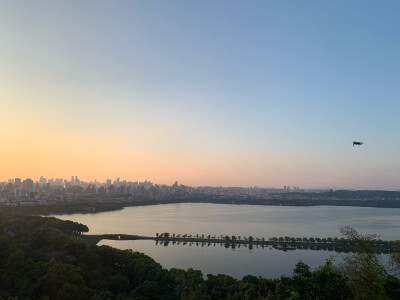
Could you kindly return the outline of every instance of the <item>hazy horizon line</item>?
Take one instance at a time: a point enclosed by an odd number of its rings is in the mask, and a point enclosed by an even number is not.
[[[171,184],[165,183],[158,183],[148,179],[142,180],[124,179],[120,179],[120,183],[124,182],[124,181],[132,183],[137,182],[149,182],[156,185],[163,185],[172,186],[176,182],[180,185],[188,186],[197,188],[198,187],[223,188],[254,188],[269,189],[284,190],[285,187],[289,187],[291,192],[296,191],[292,188],[297,188],[302,191],[307,190],[332,190],[336,191],[340,190],[357,191],[396,191],[400,191],[395,189],[369,188],[337,187],[300,187],[296,185],[284,185],[279,187],[275,186],[253,185],[211,185],[213,184],[199,185],[183,184],[177,180],[172,180]],[[30,179],[35,182],[40,182],[41,177],[45,178],[47,181],[50,179],[56,180],[57,179],[67,180],[67,182],[72,182],[66,177],[48,177],[42,176],[38,178],[32,177],[14,177],[0,180],[0,183],[9,183],[9,179],[14,180],[18,178],[22,180]],[[89,184],[94,182],[99,183],[106,183],[110,179],[112,183],[121,177],[112,178],[108,178],[104,180],[91,179],[91,180],[84,179],[80,179],[79,176],[69,176],[69,178],[73,177],[77,177],[80,182]]]

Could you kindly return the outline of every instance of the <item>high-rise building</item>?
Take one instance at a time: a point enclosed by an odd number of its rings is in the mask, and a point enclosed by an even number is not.
[[[47,179],[42,176],[41,175],[39,182],[40,185],[45,185],[47,183]]]
[[[27,192],[32,192],[34,188],[34,182],[29,178],[25,179],[22,183],[22,190],[26,191]]]
[[[21,188],[22,184],[21,178],[15,178],[14,182],[15,186],[15,188],[19,189]]]

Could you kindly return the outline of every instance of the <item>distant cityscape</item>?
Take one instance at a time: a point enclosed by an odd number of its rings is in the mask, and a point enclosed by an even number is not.
[[[187,198],[207,198],[211,197],[222,198],[229,198],[233,197],[240,198],[252,197],[265,199],[269,194],[286,193],[297,193],[326,191],[328,190],[307,190],[296,187],[285,186],[281,188],[237,187],[211,187],[207,186],[195,187],[180,184],[176,181],[173,185],[155,184],[147,180],[142,182],[137,181],[133,182],[118,178],[114,180],[108,179],[104,182],[99,182],[96,180],[89,182],[82,181],[76,176],[71,176],[70,180],[61,178],[49,179],[41,176],[39,180],[35,181],[30,178],[23,179],[19,178],[9,179],[5,182],[0,182],[0,205],[7,205],[11,206],[22,205],[45,205],[54,204],[58,202],[93,201],[127,201],[151,199],[155,200]]]

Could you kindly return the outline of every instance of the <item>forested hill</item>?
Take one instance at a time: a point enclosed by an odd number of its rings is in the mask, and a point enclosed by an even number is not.
[[[330,191],[319,193],[301,193],[305,196],[316,198],[326,198],[333,197],[337,199],[374,199],[379,200],[377,199],[384,200],[400,200],[400,191],[396,191],[374,190],[337,190],[335,191]]]
[[[382,272],[380,268],[374,270],[374,265],[361,275],[368,275],[361,284],[356,281],[358,272],[352,278],[345,271],[335,268],[330,262],[312,272],[307,265],[299,262],[291,276],[278,279],[267,279],[246,275],[241,281],[226,275],[209,275],[204,279],[203,274],[197,270],[164,269],[152,259],[144,254],[127,250],[120,250],[106,246],[87,245],[80,236],[89,229],[84,225],[54,218],[5,213],[0,211],[0,299],[25,300],[71,299],[77,300],[126,299],[267,299],[353,299],[362,293],[378,296],[382,299],[400,299],[400,284],[398,279]],[[352,262],[350,266],[359,267],[359,262]]]

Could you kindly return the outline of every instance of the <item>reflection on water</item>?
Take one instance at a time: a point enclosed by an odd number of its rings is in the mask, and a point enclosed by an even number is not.
[[[92,234],[117,233],[146,235],[151,236],[162,232],[194,234],[257,236],[266,238],[275,236],[314,237],[331,237],[340,236],[338,228],[342,226],[349,226],[356,229],[361,233],[376,233],[383,239],[392,240],[400,239],[400,209],[386,208],[340,207],[335,206],[297,207],[241,205],[235,205],[192,203],[184,204],[172,204],[136,207],[129,207],[122,210],[95,214],[83,214],[61,215],[56,217],[75,221],[86,224]]]
[[[173,204],[137,207],[130,207],[119,211],[105,212],[94,214],[78,214],[55,216],[62,219],[75,221],[88,225],[91,234],[115,233],[154,236],[158,233],[166,232],[180,234],[199,234],[249,236],[263,237],[267,238],[284,236],[301,237],[340,237],[338,228],[342,226],[351,226],[363,234],[370,233],[378,234],[382,239],[393,240],[400,239],[400,209],[325,206],[309,207],[289,207],[188,203],[186,204]],[[335,252],[325,251],[299,250],[288,252],[271,249],[237,247],[227,249],[223,246],[207,247],[191,247],[171,244],[167,247],[156,246],[154,241],[103,241],[99,244],[106,244],[122,249],[131,249],[142,252],[150,256],[167,268],[175,267],[200,269],[205,273],[225,273],[239,278],[244,275],[249,274],[271,277],[277,277],[283,274],[290,274],[298,260],[302,260],[314,268],[320,265]]]
[[[161,245],[156,246],[155,242],[143,240],[139,241],[117,241],[103,240],[98,245],[107,245],[121,249],[132,249],[147,254],[158,262],[165,268],[180,268],[184,269],[191,268],[201,270],[204,275],[211,273],[216,274],[220,273],[227,274],[236,278],[241,278],[246,275],[250,274],[270,278],[277,278],[284,274],[289,275],[291,274],[297,262],[300,260],[310,265],[310,267],[315,268],[324,263],[326,259],[337,254],[332,251],[322,251],[298,250],[285,252],[269,247],[253,246],[251,250],[247,247],[225,248],[224,244],[211,245],[210,247],[192,244],[192,246],[180,244],[180,245],[170,243],[167,248]]]

